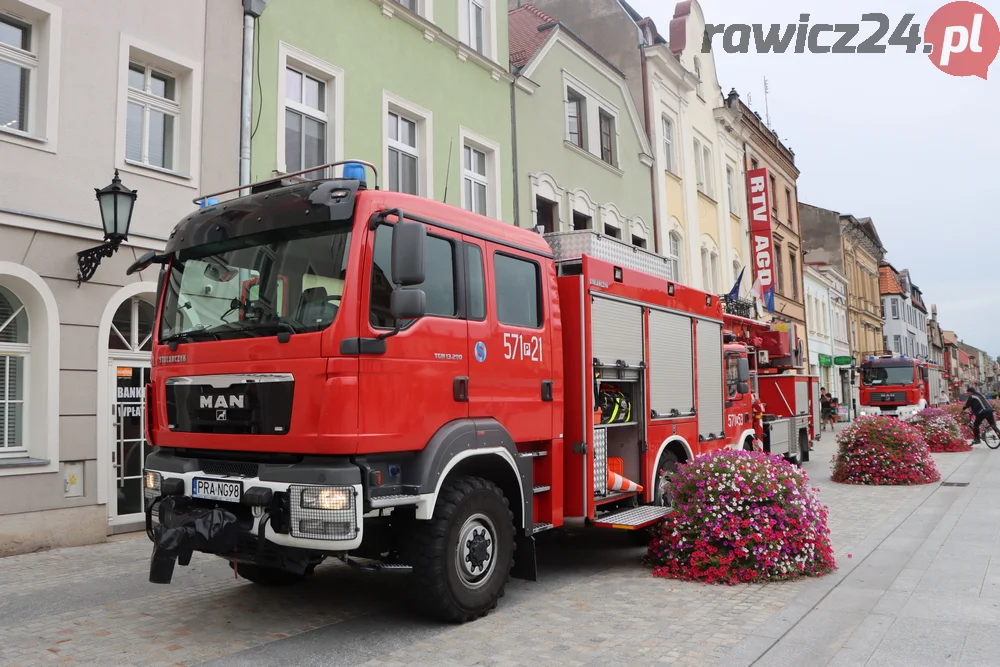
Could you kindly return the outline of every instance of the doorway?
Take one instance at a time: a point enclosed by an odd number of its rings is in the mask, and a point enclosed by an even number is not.
[[[142,472],[148,447],[145,424],[145,386],[149,381],[155,309],[147,296],[132,296],[121,303],[115,312],[107,337],[108,359],[108,382],[104,390],[109,392],[108,431],[110,473],[107,488],[109,534],[141,529],[144,524],[144,512]]]

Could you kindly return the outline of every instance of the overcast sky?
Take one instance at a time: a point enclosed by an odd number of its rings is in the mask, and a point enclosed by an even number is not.
[[[768,81],[771,124],[786,145],[794,150],[800,171],[799,194],[802,202],[873,219],[887,252],[886,258],[899,270],[910,268],[912,281],[923,291],[926,306],[936,303],[942,328],[955,330],[963,341],[994,354],[1000,353],[1000,235],[996,227],[1000,211],[1000,133],[995,126],[1000,114],[1000,58],[991,66],[990,79],[952,77],[936,69],[924,54],[906,54],[905,47],[889,46],[885,54],[755,54],[728,54],[717,40],[714,52],[723,93],[735,87],[745,103],[749,93],[753,110],[765,115],[764,76]],[[863,13],[879,12],[888,16],[893,29],[905,13],[915,13],[914,22],[922,25],[945,1],[863,1],[773,0],[749,3],[743,0],[700,0],[708,23],[785,24],[798,22],[800,13],[810,13],[810,23],[860,23]],[[653,18],[660,31],[667,34],[675,3],[670,0],[628,0],[637,11]],[[1000,1],[978,2],[1000,18]],[[874,31],[871,23],[863,25],[854,45]]]

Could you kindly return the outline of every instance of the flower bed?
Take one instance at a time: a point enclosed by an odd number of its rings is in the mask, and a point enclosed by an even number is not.
[[[892,417],[866,416],[857,419],[837,437],[839,450],[834,459],[833,480],[839,483],[873,485],[915,485],[932,483],[940,480],[940,475],[930,454],[928,446],[919,430],[906,422]]]
[[[964,402],[956,402],[944,406],[943,409],[956,421],[959,426],[961,436],[966,440],[971,440],[975,437],[972,428],[974,420],[970,411],[964,409]],[[1000,414],[1000,400],[993,399],[989,401],[993,408],[995,413]]]
[[[908,422],[919,431],[927,444],[930,452],[938,453],[971,451],[972,447],[968,444],[967,439],[963,438],[959,424],[946,410],[938,408],[926,408],[912,417]]]
[[[806,576],[822,576],[836,568],[827,525],[827,508],[820,504],[802,469],[770,454],[723,449],[697,457],[679,468],[670,483],[674,510],[658,528],[650,541],[647,558],[656,576],[716,584],[730,584],[788,580]]]

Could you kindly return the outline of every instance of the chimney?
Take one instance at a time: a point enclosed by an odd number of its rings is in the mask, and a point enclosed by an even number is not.
[[[937,309],[935,304],[931,304],[931,320],[936,322],[937,320]]]
[[[738,103],[739,99],[739,95],[735,89],[736,88],[732,88],[728,95],[726,99],[727,106],[731,109],[737,108]]]

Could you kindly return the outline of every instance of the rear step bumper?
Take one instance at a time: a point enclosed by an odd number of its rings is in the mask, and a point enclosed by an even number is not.
[[[672,511],[672,508],[653,505],[647,505],[624,510],[601,516],[590,522],[592,526],[612,528],[626,530],[638,530],[659,522]]]

